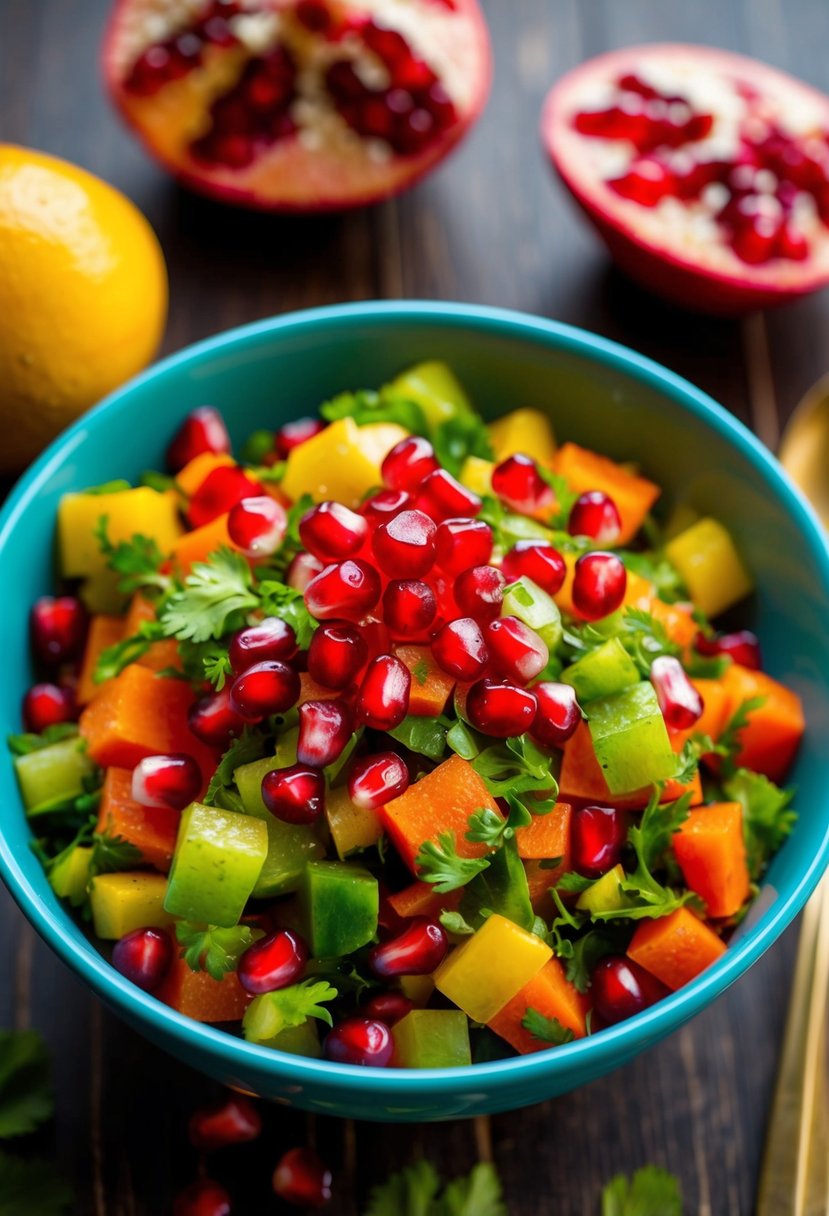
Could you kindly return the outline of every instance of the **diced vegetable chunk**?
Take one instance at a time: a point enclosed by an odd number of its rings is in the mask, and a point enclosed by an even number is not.
[[[345,786],[328,790],[325,801],[325,814],[338,857],[342,860],[354,851],[372,846],[380,839],[383,829],[379,816],[375,810],[358,806],[353,803]]]
[[[555,456],[556,442],[552,425],[548,416],[540,410],[524,407],[507,414],[488,425],[488,430],[496,461],[500,462],[517,453],[527,454],[543,465],[550,464]]]
[[[565,478],[571,489],[579,494],[594,490],[603,491],[613,499],[621,517],[622,529],[618,542],[625,545],[634,538],[660,494],[659,487],[645,478],[634,474],[613,460],[572,443],[564,443],[557,453],[554,464],[556,471]]]
[[[459,414],[472,414],[472,406],[466,393],[452,370],[444,362],[435,360],[420,363],[406,370],[384,387],[390,396],[397,396],[412,401],[420,406],[424,413],[428,426],[434,428]]]
[[[479,930],[448,956],[434,974],[436,988],[475,1021],[488,1023],[541,968],[551,957],[552,951],[541,939],[496,913],[490,916]]]
[[[560,677],[562,682],[569,684],[574,688],[578,699],[582,703],[598,698],[612,695],[639,682],[639,671],[622,644],[619,638],[612,638],[565,668]]]
[[[666,544],[665,553],[682,578],[696,606],[708,616],[715,617],[748,595],[753,590],[753,584],[730,535],[721,523],[709,516],[693,524]]]
[[[132,772],[127,769],[111,767],[106,770],[100,801],[97,831],[121,838],[141,851],[144,862],[165,874],[169,870],[176,842],[181,815],[179,811],[165,807],[144,807],[132,798]]]
[[[348,417],[336,421],[289,453],[286,469],[281,487],[292,500],[297,500],[307,493],[317,502],[333,499],[355,509],[367,491],[381,484],[380,466],[384,453],[378,456],[376,442],[371,442],[371,432],[366,439],[362,433],[369,428],[359,428],[354,420]],[[401,427],[396,440],[392,437],[389,448],[406,435]]]
[[[763,702],[748,713],[748,724],[739,732],[740,750],[736,764],[764,774],[777,783],[783,780],[794,758],[805,728],[805,722],[801,701],[796,693],[764,673],[743,667],[735,663],[725,673],[722,684],[728,695],[728,718],[732,716],[744,702],[761,697]]]
[[[81,706],[87,704],[99,690],[100,684],[95,682],[94,677],[99,657],[104,650],[120,641],[124,632],[124,621],[121,617],[99,614],[91,619],[80,675],[76,691],[76,702]]]
[[[192,1020],[207,1023],[240,1022],[251,999],[241,986],[235,973],[229,972],[219,981],[203,971],[192,971],[184,959],[175,957],[160,988],[155,994],[157,998]]]
[[[160,493],[147,486],[108,494],[66,494],[61,500],[58,510],[58,539],[61,571],[64,577],[82,577],[103,571],[106,567],[106,561],[95,535],[101,517],[107,517],[107,537],[114,546],[138,534],[151,538],[165,557],[171,550],[182,531],[174,495],[167,493]]]
[[[395,1053],[392,1061],[395,1066],[411,1068],[443,1068],[469,1065],[471,1061],[468,1020],[465,1014],[459,1010],[413,1010],[392,1027]]]
[[[586,1013],[590,1002],[567,980],[562,963],[553,956],[488,1023],[491,1029],[523,1055],[545,1049],[550,1043],[533,1035],[522,1023],[530,1008],[548,1019],[554,1019],[566,1030],[570,1030],[576,1039],[586,1035]]]
[[[653,687],[644,681],[620,693],[590,702],[588,722],[596,756],[611,793],[623,793],[670,778],[676,770],[677,763]]]
[[[167,880],[163,875],[135,871],[102,874],[95,877],[91,885],[90,898],[95,935],[106,940],[117,940],[136,929],[150,927],[163,928],[173,923],[173,915],[164,906],[167,889]]]
[[[685,906],[669,915],[658,919],[640,921],[627,952],[630,957],[672,990],[678,989],[691,981],[725,952],[726,945],[708,926]]]
[[[730,917],[739,910],[749,895],[750,883],[743,832],[742,809],[738,802],[708,804],[694,809],[673,838],[673,848],[687,886],[705,902],[707,915],[712,918]]]
[[[57,895],[68,900],[74,906],[81,906],[85,901],[93,848],[77,845],[66,856],[53,867],[49,875],[50,884]]]
[[[262,777],[276,767],[282,767],[295,761],[295,745],[292,757],[269,757],[241,766],[234,771],[234,778],[246,813],[262,821],[266,825],[268,841],[266,857],[253,891],[253,898],[268,898],[298,890],[306,862],[324,857],[325,849],[313,826],[288,824],[278,819],[267,810],[261,796]]]
[[[185,919],[226,927],[237,924],[254,889],[268,851],[268,833],[264,822],[251,816],[193,803],[183,812],[165,902],[166,911]]]
[[[81,738],[72,736],[14,759],[15,770],[25,808],[28,815],[36,815],[69,803],[76,797],[84,792],[85,782],[93,775],[95,768]]]
[[[312,952],[317,957],[331,958],[346,955],[371,941],[377,930],[379,906],[378,881],[366,870],[351,864],[329,861],[313,861],[306,866],[300,890],[300,902],[304,930]]]

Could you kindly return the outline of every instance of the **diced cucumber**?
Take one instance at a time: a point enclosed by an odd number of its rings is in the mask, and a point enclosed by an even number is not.
[[[226,927],[237,924],[255,887],[268,852],[268,835],[265,823],[251,816],[193,803],[183,812],[164,906],[166,911],[186,919]]]
[[[628,901],[620,888],[621,883],[625,877],[625,872],[621,864],[617,864],[610,870],[593,883],[580,894],[576,902],[577,909],[594,913],[618,910],[626,906]]]
[[[296,755],[296,736],[294,735],[292,760],[286,743],[282,756],[270,757],[241,766],[234,771],[234,780],[239,790],[245,813],[264,822],[267,830],[268,844],[266,857],[253,891],[253,898],[268,898],[297,890],[306,863],[323,856],[326,850],[316,834],[314,827],[284,823],[267,810],[261,796],[262,777],[276,767],[284,767],[294,762]]]
[[[626,793],[654,783],[670,779],[676,770],[677,763],[653,687],[649,682],[643,681],[613,696],[591,701],[588,712],[588,722],[595,753],[611,793]]]
[[[593,651],[581,657],[562,672],[561,681],[573,687],[579,701],[583,703],[599,697],[610,696],[638,682],[640,677],[637,667],[618,638],[612,638]]]
[[[312,861],[306,866],[300,889],[300,898],[305,934],[314,956],[324,958],[345,956],[371,941],[377,930],[379,907],[378,880],[366,870],[348,863],[329,861]]]
[[[561,641],[563,631],[560,610],[548,593],[525,575],[505,589],[502,607],[502,616],[515,616],[539,634],[552,652]]]
[[[84,741],[79,736],[73,736],[14,759],[15,769],[25,808],[29,817],[62,807],[84,792],[84,782],[94,774],[95,767],[87,754]]]
[[[459,415],[472,413],[472,407],[466,394],[451,369],[441,361],[428,361],[410,367],[384,386],[382,392],[391,396],[399,396],[420,405],[429,428],[435,428],[445,421]]]
[[[79,906],[85,902],[89,877],[90,864],[93,851],[91,847],[77,845],[73,848],[53,866],[49,874],[49,882],[57,895],[68,900],[72,906]]]
[[[395,1052],[395,1066],[413,1068],[440,1068],[469,1065],[471,1061],[468,1017],[461,1010],[412,1010],[392,1028]]]

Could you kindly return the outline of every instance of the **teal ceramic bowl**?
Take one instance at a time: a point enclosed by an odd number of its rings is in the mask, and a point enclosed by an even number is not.
[[[326,1114],[398,1121],[447,1119],[519,1107],[572,1089],[608,1072],[678,1028],[748,970],[796,916],[825,868],[829,849],[829,551],[815,517],[762,445],[729,414],[690,384],[649,360],[588,333],[525,315],[463,305],[393,302],[325,308],[281,317],[220,335],[169,358],[121,389],[62,435],[19,482],[0,517],[0,634],[6,641],[0,696],[1,733],[19,730],[19,703],[30,678],[26,649],[27,613],[32,600],[52,587],[54,516],[61,494],[161,465],[166,443],[189,409],[209,401],[221,409],[237,442],[253,430],[306,413],[343,387],[376,386],[409,363],[428,358],[443,358],[454,368],[478,405],[492,417],[519,405],[548,410],[559,434],[622,459],[634,459],[674,497],[717,515],[730,527],[758,585],[749,617],[759,632],[769,671],[797,690],[805,704],[808,732],[793,774],[801,816],[789,841],[774,860],[752,913],[726,954],[692,984],[631,1021],[557,1050],[463,1069],[419,1071],[361,1069],[292,1057],[250,1045],[217,1029],[193,1023],[135,988],[111,968],[54,896],[29,846],[29,835],[9,759],[0,759],[0,865],[6,883],[28,919],[61,958],[120,1016],[156,1044],[207,1074],[271,1099]]]

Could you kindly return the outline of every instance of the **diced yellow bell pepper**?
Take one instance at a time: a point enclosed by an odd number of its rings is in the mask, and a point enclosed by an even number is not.
[[[754,587],[728,531],[715,519],[706,517],[687,528],[665,546],[666,556],[678,571],[696,607],[710,617],[715,617],[749,594]]]
[[[416,365],[403,372],[385,387],[389,393],[398,395],[420,405],[430,429],[461,413],[472,413],[471,404],[463,388],[449,367],[441,361],[428,361]]]
[[[325,801],[325,812],[331,834],[338,856],[343,859],[355,850],[370,847],[378,841],[383,831],[382,824],[376,812],[369,808],[358,807],[351,801],[346,786],[329,789]]]
[[[678,503],[671,511],[662,531],[665,541],[671,540],[697,522],[700,517],[699,512],[687,503]]]
[[[237,464],[229,454],[209,452],[203,452],[194,457],[180,470],[175,479],[178,487],[188,499],[198,490],[208,475],[217,468],[231,466]]]
[[[380,466],[386,451],[408,433],[392,424],[373,424],[360,428],[350,416],[334,422],[318,434],[295,448],[289,454],[281,488],[294,502],[307,493],[317,502],[333,499],[355,508],[369,490],[381,484]],[[391,439],[390,427],[398,437]],[[389,439],[388,446],[379,451]]]
[[[81,577],[98,574],[106,569],[106,563],[95,535],[95,530],[102,516],[107,516],[107,535],[112,545],[129,540],[135,533],[154,539],[163,555],[169,554],[182,531],[179,521],[175,494],[168,492],[160,493],[146,486],[108,494],[69,494],[62,497],[58,510],[58,532],[61,572],[66,577]]]
[[[168,882],[164,875],[137,871],[103,874],[96,877],[91,885],[90,898],[95,935],[103,939],[118,940],[135,929],[145,927],[161,928],[171,924],[175,918],[165,911],[163,906]]]
[[[494,467],[494,462],[475,456],[469,455],[465,460],[460,470],[459,479],[462,484],[481,497],[492,493],[492,474]]]
[[[596,912],[617,910],[623,908],[626,903],[625,895],[620,889],[620,883],[625,879],[625,872],[622,864],[617,864],[593,883],[580,894],[576,902],[577,908],[592,913]]]
[[[519,408],[489,424],[488,430],[496,461],[499,462],[518,452],[523,452],[543,464],[551,462],[556,450],[555,434],[548,416],[540,410],[532,408]]]
[[[421,1008],[426,1006],[434,991],[435,985],[432,975],[401,976],[398,984],[403,994],[414,1003],[415,1007]]]
[[[495,1016],[520,989],[533,978],[552,955],[551,949],[540,939],[499,914],[492,914],[475,934],[449,955],[434,974],[435,987],[475,1021],[485,1023]]]

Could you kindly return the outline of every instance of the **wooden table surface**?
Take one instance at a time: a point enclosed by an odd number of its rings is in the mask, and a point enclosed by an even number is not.
[[[652,356],[707,390],[774,446],[779,427],[801,394],[829,365],[829,294],[741,322],[701,320],[654,302],[617,275],[556,184],[542,159],[537,133],[540,101],[551,82],[574,63],[605,49],[638,41],[683,40],[714,43],[764,58],[825,89],[828,85],[829,3],[818,0],[486,0],[497,60],[494,90],[484,119],[450,164],[402,199],[341,217],[275,219],[222,208],[184,193],[147,160],[119,126],[102,96],[96,63],[108,0],[0,0],[0,137],[59,154],[107,178],[135,200],[158,230],[171,270],[171,311],[165,346],[168,351],[224,328],[298,307],[369,297],[435,297],[510,306],[585,326]],[[281,1150],[312,1137],[337,1174],[333,1214],[359,1216],[370,1183],[421,1154],[451,1175],[490,1153],[500,1167],[512,1216],[593,1216],[602,1183],[615,1172],[656,1161],[680,1175],[688,1213],[721,1216],[751,1213],[797,935],[792,929],[742,981],[695,1022],[633,1063],[572,1095],[490,1120],[415,1127],[343,1123],[272,1108],[263,1140],[216,1164],[239,1198],[234,1212],[255,1216],[282,1210],[268,1190],[269,1171]],[[78,1216],[165,1216],[175,1189],[189,1180],[195,1163],[186,1141],[186,1116],[216,1088],[144,1042],[105,1011],[41,943],[3,892],[0,941],[0,1025],[36,1026],[54,1052],[58,1105],[55,1127],[40,1138],[76,1187]]]

